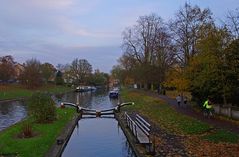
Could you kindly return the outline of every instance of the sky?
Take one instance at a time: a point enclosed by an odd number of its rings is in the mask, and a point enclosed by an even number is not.
[[[193,5],[197,5],[202,8],[209,8],[213,13],[214,17],[218,22],[226,17],[226,13],[230,10],[234,10],[239,7],[239,0],[150,0],[0,0],[0,56],[8,55],[12,55],[17,62],[23,63],[28,59],[35,58],[39,60],[43,63],[48,62],[54,65],[71,63],[76,58],[83,59],[87,59],[94,69],[99,69],[104,72],[110,72],[113,65],[117,64],[117,60],[123,53],[121,49],[122,39],[122,33],[126,27],[133,26],[137,22],[138,17],[155,13],[160,16],[166,21],[173,19],[176,12],[183,6],[186,1]]]

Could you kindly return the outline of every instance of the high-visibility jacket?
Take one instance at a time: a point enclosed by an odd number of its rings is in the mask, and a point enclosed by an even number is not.
[[[212,107],[212,105],[209,105],[209,101],[207,99],[204,103],[203,107],[207,109],[211,109]]]

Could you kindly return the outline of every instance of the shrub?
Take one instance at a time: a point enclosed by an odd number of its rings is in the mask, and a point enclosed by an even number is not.
[[[44,123],[46,123],[54,121],[56,118],[56,107],[54,102],[51,98],[49,94],[40,92],[35,92],[29,100],[28,106],[29,110],[29,114],[33,116],[37,122]]]
[[[31,123],[27,122],[25,122],[24,124],[23,122],[22,129],[22,135],[24,138],[28,138],[33,136],[32,126]]]

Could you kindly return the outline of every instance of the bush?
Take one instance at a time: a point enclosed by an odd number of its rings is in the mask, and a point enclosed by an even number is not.
[[[22,133],[22,137],[27,138],[29,138],[33,136],[32,125],[31,123],[27,122],[26,122],[24,123],[23,124],[21,129]]]
[[[54,121],[56,118],[56,107],[54,102],[51,98],[49,94],[40,92],[35,92],[29,100],[28,106],[29,108],[29,114],[33,116],[37,122],[44,123],[46,123]]]

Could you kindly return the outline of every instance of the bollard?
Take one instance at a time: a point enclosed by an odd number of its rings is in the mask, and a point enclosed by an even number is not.
[[[96,117],[101,117],[101,111],[96,111]]]
[[[65,142],[64,141],[63,139],[57,139],[57,145],[61,145]]]
[[[60,107],[62,108],[66,108],[65,107],[64,103],[61,103]]]

